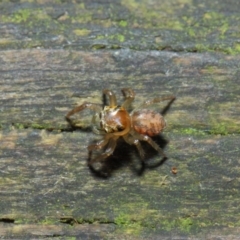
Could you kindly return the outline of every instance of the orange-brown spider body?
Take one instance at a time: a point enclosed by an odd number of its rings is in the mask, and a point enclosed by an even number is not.
[[[162,115],[154,111],[146,109],[142,109],[142,110],[134,112],[133,111],[132,118],[132,126],[134,129],[136,131],[141,134],[144,134],[150,136],[150,137],[155,136],[162,132],[162,130],[166,127],[166,123]]]
[[[144,108],[152,104],[167,100],[172,101],[176,98],[173,96],[169,96],[161,98],[154,98],[154,99],[145,101],[139,108],[140,110],[133,111],[129,113],[127,109],[133,100],[134,100],[135,94],[132,89],[126,88],[122,90],[125,100],[121,106],[117,105],[115,94],[111,91],[106,89],[102,92],[109,97],[109,106],[105,106],[103,109],[97,104],[86,102],[70,111],[66,116],[67,121],[71,123],[70,116],[87,108],[88,108],[96,112],[92,120],[94,124],[93,132],[104,135],[104,139],[95,144],[88,146],[89,152],[106,147],[105,151],[99,156],[89,162],[90,165],[97,161],[102,161],[112,154],[116,147],[118,138],[122,137],[128,144],[136,146],[142,159],[144,156],[144,151],[139,141],[146,141],[157,151],[165,157],[165,155],[161,149],[150,137],[157,135],[162,132],[166,125],[166,123],[162,115],[154,111],[146,109]],[[97,117],[99,120],[99,126],[96,122]]]
[[[128,112],[122,107],[117,107],[119,106],[113,107],[105,106],[103,110],[100,113],[100,124],[101,128],[105,130],[106,133],[110,133],[119,132],[125,129],[129,128],[129,127],[131,124],[131,119]]]
[[[100,112],[100,124],[101,128],[105,130],[106,133],[112,133],[121,131],[129,128],[129,126],[134,129],[138,133],[147,135],[151,137],[157,135],[162,132],[162,130],[166,127],[166,123],[162,115],[152,110],[144,109],[134,112],[131,115],[122,107],[111,108],[107,106]]]

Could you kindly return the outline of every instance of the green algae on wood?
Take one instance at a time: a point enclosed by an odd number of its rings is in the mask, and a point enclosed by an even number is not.
[[[157,1],[121,1],[118,3],[114,2],[106,5],[99,4],[95,5],[86,1],[79,3],[70,2],[66,3],[56,2],[52,5],[46,2],[39,3],[31,2],[20,3],[18,8],[13,8],[13,6],[6,1],[2,2],[0,6],[5,11],[0,12],[0,20],[8,29],[9,23],[13,24],[18,31],[24,32],[28,38],[27,45],[25,39],[17,38],[12,32],[7,31],[3,39],[9,39],[10,32],[11,41],[4,41],[0,39],[0,47],[7,49],[13,47],[18,48],[47,47],[60,48],[64,42],[66,48],[73,49],[93,49],[92,46],[96,46],[104,44],[98,40],[103,37],[105,49],[127,48],[139,50],[144,49],[166,50],[167,49],[174,51],[203,52],[209,51],[220,52],[233,55],[239,53],[237,28],[239,21],[239,14],[220,7],[226,2],[219,2],[218,6],[214,6],[209,2],[204,2],[200,3],[189,0],[164,1],[159,5]],[[80,36],[82,44],[74,44],[79,41]],[[80,28],[85,30],[80,32]],[[44,41],[44,36],[48,36]],[[8,9],[11,14],[7,13]]]

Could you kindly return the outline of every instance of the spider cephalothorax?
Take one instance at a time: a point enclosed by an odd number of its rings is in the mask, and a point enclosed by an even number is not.
[[[71,122],[70,116],[87,108],[88,108],[96,112],[92,120],[95,126],[92,130],[96,133],[105,135],[103,139],[97,143],[89,146],[88,147],[89,152],[106,147],[105,151],[100,155],[89,162],[90,165],[97,161],[102,161],[112,154],[116,147],[118,138],[122,137],[128,144],[136,146],[142,159],[144,156],[144,152],[142,147],[140,141],[146,141],[156,150],[165,157],[165,155],[161,149],[150,137],[160,134],[166,126],[166,122],[161,114],[152,110],[146,109],[149,105],[167,100],[172,101],[176,98],[173,96],[169,96],[145,101],[138,109],[130,112],[130,113],[126,110],[134,99],[135,95],[132,89],[128,88],[122,89],[125,100],[121,106],[117,105],[115,94],[111,91],[106,89],[102,92],[109,97],[109,106],[106,106],[102,109],[98,104],[86,102],[70,111],[66,116],[67,121]],[[96,119],[99,119],[99,127],[96,126]]]
[[[123,107],[119,106],[109,107],[111,106],[105,106],[103,110],[100,113],[100,125],[102,129],[106,131],[106,133],[109,133],[118,132],[122,131],[130,126],[131,122],[129,114]]]

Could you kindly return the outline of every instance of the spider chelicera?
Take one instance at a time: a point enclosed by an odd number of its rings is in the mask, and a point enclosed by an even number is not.
[[[89,161],[89,166],[96,162],[101,162],[111,155],[114,151],[117,145],[117,141],[121,136],[129,145],[135,145],[139,153],[142,160],[144,159],[144,151],[141,145],[140,141],[144,141],[151,145],[153,148],[165,157],[166,157],[162,150],[151,138],[161,133],[166,126],[166,122],[161,114],[155,111],[147,109],[145,108],[153,104],[168,100],[171,102],[176,98],[173,96],[169,96],[157,98],[143,102],[138,108],[129,113],[126,109],[128,108],[134,99],[135,95],[134,91],[129,88],[121,89],[125,99],[121,106],[117,105],[116,96],[112,91],[107,89],[103,90],[103,94],[109,97],[109,106],[105,106],[103,110],[100,104],[85,102],[81,105],[74,108],[66,115],[66,119],[72,126],[71,116],[76,113],[81,111],[87,108],[93,110],[95,113],[92,119],[94,133],[103,135],[103,139],[95,144],[89,145],[88,148],[89,154],[94,150],[105,149],[105,151],[100,155],[94,158]],[[97,126],[96,119],[99,119],[99,125]]]

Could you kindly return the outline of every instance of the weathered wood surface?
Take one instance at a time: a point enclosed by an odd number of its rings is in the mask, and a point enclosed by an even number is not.
[[[218,5],[205,1],[169,1],[155,2],[117,1],[113,3],[92,2],[52,4],[45,1],[37,3],[16,3],[5,1],[1,3],[0,26],[0,115],[1,119],[0,148],[0,236],[4,238],[49,237],[61,238],[68,237],[99,239],[167,239],[171,238],[228,239],[237,239],[240,234],[240,197],[239,190],[240,170],[239,165],[240,87],[239,22],[240,10],[238,1],[218,1]],[[163,148],[169,159],[162,164],[161,157],[146,146],[146,164],[142,169],[136,150],[121,142],[113,155],[106,161],[105,168],[109,176],[104,178],[93,173],[87,167],[87,145],[99,137],[90,132],[88,127],[91,116],[89,110],[77,116],[77,124],[83,128],[72,132],[64,119],[65,114],[72,108],[86,100],[92,102],[102,103],[102,88],[114,89],[120,104],[123,99],[119,90],[124,87],[132,87],[137,94],[133,107],[137,106],[145,99],[172,94],[176,95],[177,99],[168,110],[165,117],[169,126],[161,136],[153,139]],[[164,108],[165,103],[152,107],[159,110]],[[170,170],[175,166],[178,172],[175,176]]]

